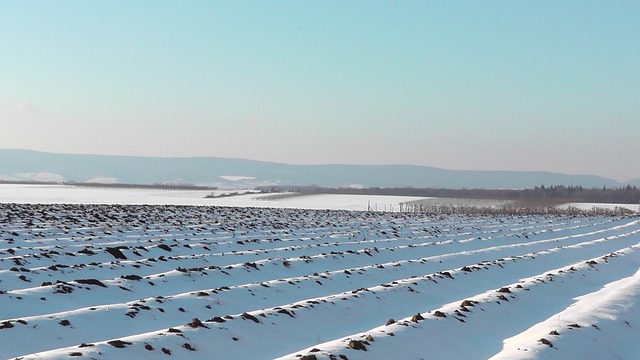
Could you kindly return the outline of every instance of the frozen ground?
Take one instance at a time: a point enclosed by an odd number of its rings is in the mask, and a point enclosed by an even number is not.
[[[49,359],[201,359],[206,358],[251,359],[640,359],[640,272],[640,220],[636,217],[537,216],[431,216],[378,212],[166,205],[173,201],[202,201],[201,205],[241,198],[199,199],[182,193],[106,191],[71,192],[76,201],[96,204],[26,204],[35,201],[33,188],[21,187],[14,194],[2,187],[0,214],[0,358]],[[69,202],[70,189],[62,189],[40,202]],[[152,200],[161,205],[117,205],[112,202],[145,203]],[[340,203],[342,207],[356,202],[352,199]]]

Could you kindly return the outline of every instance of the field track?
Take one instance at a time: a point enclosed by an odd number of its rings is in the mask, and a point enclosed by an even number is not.
[[[636,217],[562,216],[453,216],[367,212],[185,206],[88,205],[30,205],[0,204],[0,358],[173,359],[223,358],[228,359],[386,359],[397,358],[464,359],[511,358],[571,358],[590,354],[635,359],[640,353],[631,339],[640,339],[640,220]]]

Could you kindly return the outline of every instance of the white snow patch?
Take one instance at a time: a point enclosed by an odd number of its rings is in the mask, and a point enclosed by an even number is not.
[[[225,180],[232,181],[253,180],[255,179],[255,177],[247,176],[236,176],[229,175],[225,176],[221,176],[219,177]]]
[[[96,177],[86,181],[86,183],[108,184],[114,184],[118,183],[118,179],[114,177]]]
[[[62,182],[65,180],[64,176],[59,174],[43,171],[44,172],[24,173],[19,173],[14,175],[17,179],[29,181],[46,182]]]

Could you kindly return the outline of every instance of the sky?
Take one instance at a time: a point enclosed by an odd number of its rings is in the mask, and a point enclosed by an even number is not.
[[[640,177],[640,100],[640,2],[634,1],[354,1],[58,1],[6,0],[0,6],[0,148],[16,148],[65,153],[182,157],[203,156],[242,158],[294,164],[412,164],[464,170],[525,170],[600,175],[622,181]]]

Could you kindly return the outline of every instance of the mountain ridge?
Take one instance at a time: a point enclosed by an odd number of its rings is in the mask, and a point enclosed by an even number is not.
[[[371,165],[337,164],[299,165],[235,158],[207,157],[152,157],[115,155],[67,154],[17,149],[0,149],[0,180],[42,180],[62,182],[102,182],[148,184],[161,184],[172,183],[217,186],[231,188],[277,185],[315,185],[325,187],[371,187],[472,188],[498,189],[503,188],[530,188],[541,185],[567,185],[582,186],[586,188],[619,187],[627,185],[640,185],[640,179],[622,182],[595,175],[573,175],[544,171],[508,171],[452,170],[428,166],[412,165]]]

